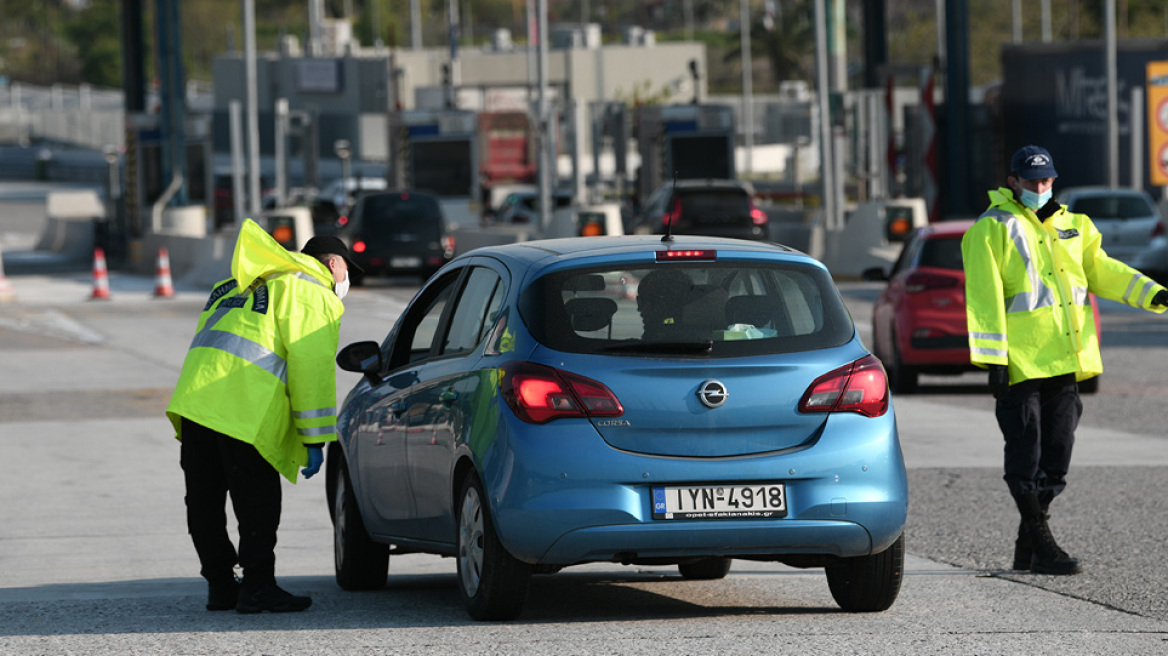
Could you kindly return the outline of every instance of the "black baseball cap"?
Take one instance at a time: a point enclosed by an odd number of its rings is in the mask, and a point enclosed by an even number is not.
[[[353,261],[348,248],[342,240],[334,236],[328,235],[320,235],[310,238],[301,250],[301,253],[316,257],[328,254],[341,256],[346,262],[349,268],[359,273],[364,273],[364,269]]]
[[[1028,145],[1018,150],[1011,159],[1011,170],[1024,180],[1031,180],[1045,178],[1057,178],[1058,175],[1053,166],[1053,159],[1048,151],[1040,146]]]

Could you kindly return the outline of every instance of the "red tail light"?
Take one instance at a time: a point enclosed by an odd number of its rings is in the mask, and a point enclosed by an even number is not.
[[[670,211],[665,214],[662,221],[663,226],[672,225],[676,226],[680,219],[682,211],[681,201],[680,198],[675,198],[672,203]]]
[[[365,252],[366,248],[365,241],[359,240],[353,243],[352,248],[353,252],[361,253]]]
[[[349,218],[345,215],[341,215],[337,218],[336,222],[339,227],[343,227],[348,224]]]
[[[1154,237],[1162,235],[1166,232],[1164,224],[1162,221],[1158,221],[1151,234],[1151,237]]]
[[[623,407],[613,393],[601,383],[572,373],[529,362],[515,362],[504,365],[500,385],[503,397],[516,416],[528,423],[543,424],[559,418],[614,417],[623,415]]]
[[[928,290],[948,288],[954,287],[958,285],[959,280],[954,277],[944,275],[922,272],[914,272],[905,279],[905,288],[908,293],[917,293]]]
[[[766,225],[768,222],[768,218],[767,214],[756,206],[752,200],[750,204],[750,214],[753,225],[760,226]]]
[[[855,412],[871,417],[881,416],[887,411],[889,398],[887,379],[882,366],[875,356],[870,355],[817,378],[805,392],[798,406],[799,410],[806,413]]]

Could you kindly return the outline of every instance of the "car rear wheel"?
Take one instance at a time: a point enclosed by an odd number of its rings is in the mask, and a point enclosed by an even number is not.
[[[897,344],[897,337],[894,331],[890,336],[890,341],[892,352],[885,364],[890,387],[893,393],[909,394],[917,391],[919,380],[919,372],[916,368],[903,363]]]
[[[732,559],[719,557],[702,559],[698,561],[689,563],[682,563],[678,565],[679,572],[683,578],[691,580],[715,580],[725,578],[731,569]]]
[[[377,590],[384,587],[389,567],[389,556],[388,545],[377,543],[370,538],[364,526],[346,466],[340,464],[334,490],[334,549],[336,581],[341,588],[347,590]]]
[[[457,545],[458,549],[457,566],[460,593],[471,617],[477,620],[493,621],[514,619],[519,616],[528,592],[531,570],[530,566],[516,559],[507,552],[496,535],[481,485],[473,473],[467,476],[459,495]]]
[[[899,593],[903,577],[904,539],[903,533],[887,550],[873,555],[843,559],[842,563],[826,567],[826,574],[831,594],[841,609],[850,612],[877,612],[887,610],[895,601]]]

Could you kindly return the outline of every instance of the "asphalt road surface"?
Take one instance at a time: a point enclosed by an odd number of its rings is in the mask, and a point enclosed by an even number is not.
[[[174,299],[151,299],[152,280],[112,273],[110,301],[88,301],[91,284],[86,263],[50,262],[31,250],[38,229],[36,194],[0,186],[0,245],[16,300],[0,304],[0,499],[0,654],[1006,654],[1161,654],[1168,651],[1168,568],[1164,564],[1168,519],[1159,500],[1168,463],[1164,425],[1168,319],[1103,303],[1105,376],[1099,394],[1087,398],[1068,490],[1055,502],[1053,528],[1065,548],[1084,561],[1085,573],[1069,578],[1008,572],[1017,519],[1000,474],[1001,441],[981,375],[925,378],[922,393],[893,399],[911,480],[906,575],[899,601],[886,613],[849,615],[834,606],[822,572],[740,560],[722,581],[684,582],[673,569],[594,564],[536,578],[524,613],[518,621],[500,624],[473,623],[460,605],[451,560],[419,555],[393,558],[387,588],[367,593],[344,592],[333,582],[331,532],[320,478],[286,486],[276,574],[288,590],[313,595],[314,606],[302,614],[245,616],[204,611],[205,589],[185,530],[178,448],[163,412],[207,291],[182,286]],[[382,338],[417,286],[413,281],[377,281],[347,296],[341,342]],[[840,285],[865,339],[870,306],[879,286],[848,282]],[[338,371],[342,395],[356,378]]]

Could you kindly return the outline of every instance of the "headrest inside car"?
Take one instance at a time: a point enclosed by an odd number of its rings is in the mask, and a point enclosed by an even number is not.
[[[575,298],[567,301],[564,306],[570,320],[572,329],[578,332],[589,332],[599,330],[609,326],[618,308],[614,300],[606,298]]]
[[[585,274],[572,277],[564,281],[562,289],[565,291],[579,292],[584,291],[602,291],[605,287],[605,282],[603,276],[599,274]]]

